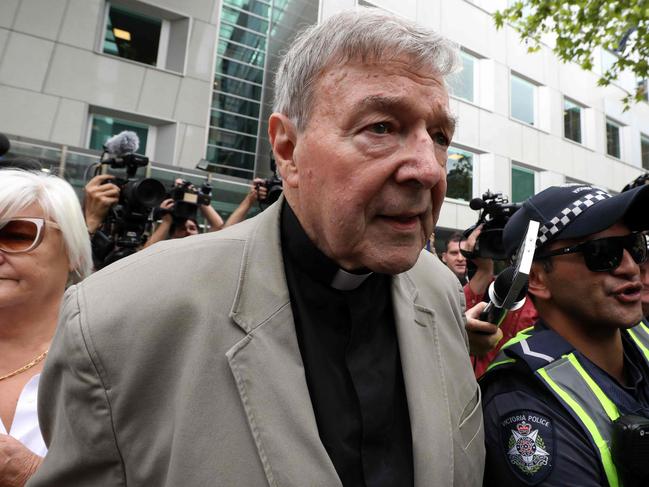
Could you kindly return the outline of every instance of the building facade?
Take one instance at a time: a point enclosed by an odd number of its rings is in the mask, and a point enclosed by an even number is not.
[[[12,141],[12,153],[39,157],[79,188],[84,185],[107,137],[127,129],[140,135],[141,150],[152,162],[151,175],[170,183],[177,176],[201,183],[207,173],[195,167],[209,168],[216,207],[227,216],[247,192],[251,178],[270,176],[266,120],[272,109],[272,80],[280,57],[298,30],[340,10],[361,5],[376,6],[418,21],[455,41],[462,50],[463,71],[451,80],[451,110],[460,118],[448,164],[449,190],[439,223],[438,240],[454,229],[466,229],[478,218],[467,202],[489,189],[519,201],[549,185],[575,181],[593,183],[615,192],[649,168],[649,105],[641,102],[625,112],[620,99],[636,87],[637,80],[625,76],[607,88],[596,86],[600,71],[613,61],[611,52],[595,52],[593,73],[559,61],[550,51],[551,40],[532,55],[511,28],[496,29],[490,12],[507,7],[507,0],[3,0],[0,4],[0,128]]]

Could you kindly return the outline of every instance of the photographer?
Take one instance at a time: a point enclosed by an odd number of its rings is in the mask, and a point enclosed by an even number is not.
[[[93,177],[84,188],[85,193],[83,206],[85,219],[89,234],[92,238],[97,230],[100,228],[110,208],[118,202],[120,193],[119,188],[114,184],[107,182],[113,178],[111,175],[105,174]]]
[[[171,197],[162,202],[159,208],[164,211],[161,222],[156,228],[142,248],[146,248],[160,241],[168,239],[182,238],[200,233],[198,223],[195,218],[179,218],[173,216],[173,210],[175,202]],[[209,232],[220,230],[224,225],[222,218],[211,205],[198,205],[199,209],[209,224]]]

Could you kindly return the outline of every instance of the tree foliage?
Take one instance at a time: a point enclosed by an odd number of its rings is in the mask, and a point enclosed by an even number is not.
[[[573,62],[579,64],[583,69],[593,70],[593,53],[598,46],[615,54],[618,58],[600,77],[598,84],[604,87],[619,77],[620,73],[625,70],[632,72],[639,81],[649,78],[649,35],[647,35],[647,25],[649,21],[649,0],[517,0],[507,8],[494,14],[494,19],[497,27],[501,29],[506,22],[520,33],[521,39],[528,43],[530,53],[539,50],[542,35],[548,33],[556,35],[556,42],[553,51],[564,62]],[[623,101],[627,109],[633,101],[646,99],[646,85],[639,84],[635,92],[624,97]]]

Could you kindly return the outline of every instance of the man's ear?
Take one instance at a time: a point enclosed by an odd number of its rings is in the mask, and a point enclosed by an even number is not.
[[[551,292],[547,284],[547,272],[542,262],[533,262],[528,279],[528,292],[539,299],[546,300],[551,299]]]
[[[297,187],[298,183],[298,170],[294,160],[297,137],[297,131],[295,126],[291,120],[285,115],[280,113],[274,113],[269,117],[268,132],[278,169],[286,185],[293,187]]]
[[[445,251],[441,253],[441,258],[442,262],[447,263],[446,258],[446,254],[447,252]]]

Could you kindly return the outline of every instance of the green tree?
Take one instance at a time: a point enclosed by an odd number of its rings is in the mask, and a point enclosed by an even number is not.
[[[497,28],[502,28],[506,22],[520,33],[521,39],[529,44],[528,51],[533,52],[539,50],[541,35],[552,32],[556,37],[556,42],[553,52],[564,62],[575,62],[586,70],[592,70],[593,64],[592,54],[597,46],[606,49],[617,55],[617,60],[598,80],[599,85],[606,86],[619,77],[620,73],[625,70],[632,72],[639,81],[649,78],[649,35],[647,35],[647,25],[649,21],[649,0],[517,0],[504,10],[495,12],[494,17]],[[627,109],[632,101],[640,101],[646,98],[645,87],[639,84],[635,92],[624,96],[623,101]]]

